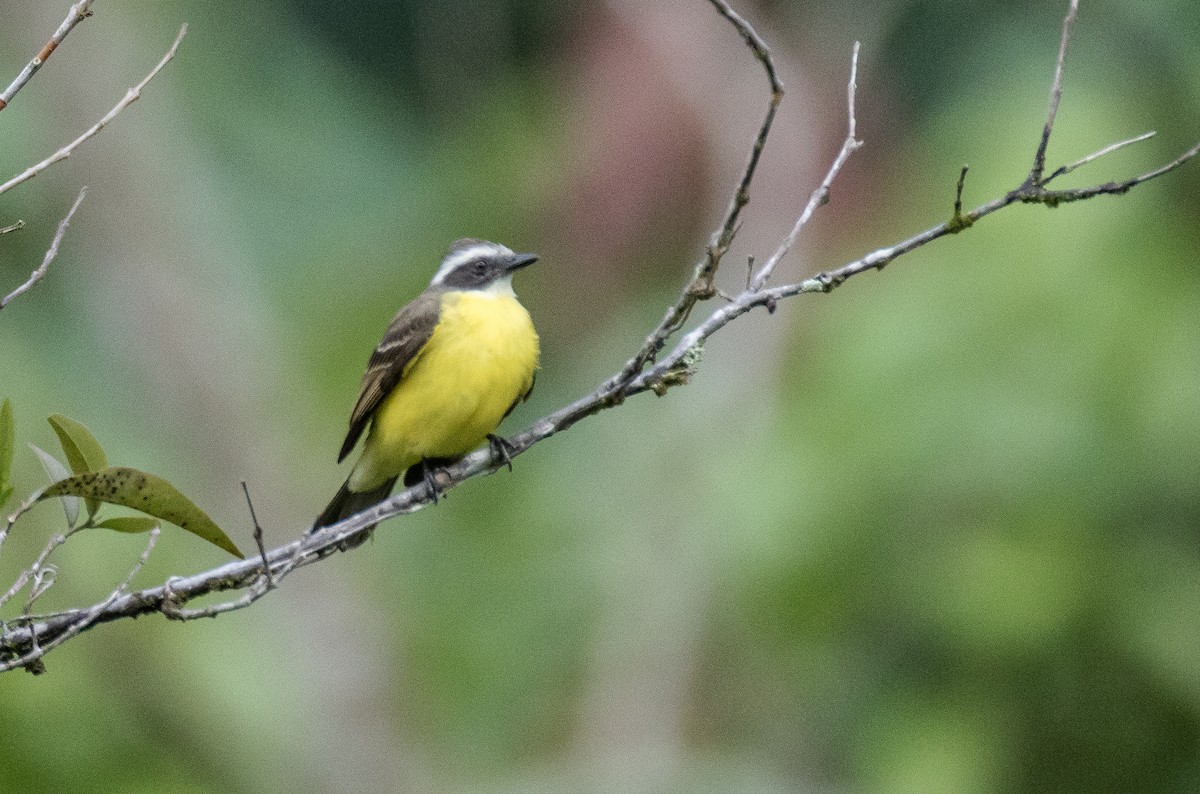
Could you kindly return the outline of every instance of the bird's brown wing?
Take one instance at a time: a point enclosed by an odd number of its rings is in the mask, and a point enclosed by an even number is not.
[[[363,377],[359,395],[351,416],[349,430],[337,460],[342,461],[354,447],[381,402],[399,382],[431,336],[439,320],[442,294],[438,291],[428,290],[399,311],[369,360],[367,369]]]

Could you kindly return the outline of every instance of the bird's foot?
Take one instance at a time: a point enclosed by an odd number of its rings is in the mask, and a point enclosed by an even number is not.
[[[444,487],[438,480],[439,475],[444,476],[448,486],[451,478],[445,468],[436,461],[423,460],[421,464],[422,479],[428,491],[433,504],[437,505],[440,497],[444,495]]]
[[[513,469],[512,460],[512,453],[515,451],[513,445],[504,438],[498,435],[489,433],[486,437],[494,456],[499,459],[501,465],[506,465],[511,473]]]

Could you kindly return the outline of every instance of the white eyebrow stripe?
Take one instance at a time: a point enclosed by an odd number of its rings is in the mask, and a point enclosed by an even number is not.
[[[435,286],[441,283],[451,271],[460,265],[482,256],[493,256],[497,254],[512,255],[510,250],[498,244],[486,242],[479,242],[447,256],[443,261],[431,281],[429,286]]]

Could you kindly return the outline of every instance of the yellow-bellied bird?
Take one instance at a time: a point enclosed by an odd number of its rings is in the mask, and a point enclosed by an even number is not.
[[[367,435],[362,451],[347,480],[315,522],[312,531],[332,524],[384,500],[402,474],[408,486],[425,479],[436,502],[438,491],[435,469],[458,460],[488,439],[500,456],[507,457],[506,441],[492,434],[504,417],[532,392],[539,355],[538,338],[529,314],[517,299],[511,284],[514,272],[538,260],[535,254],[515,253],[501,244],[466,238],[453,243],[427,289],[396,315],[369,361],[338,461],[345,459],[366,429]]]

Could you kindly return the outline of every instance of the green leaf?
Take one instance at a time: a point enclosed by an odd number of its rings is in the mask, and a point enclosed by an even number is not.
[[[51,455],[30,442],[31,449],[37,454],[47,475],[54,484],[68,479],[71,475],[64,465]],[[72,495],[64,495],[61,500],[68,525],[74,527],[77,522],[79,513],[79,499]],[[44,490],[39,500],[47,494]]]
[[[3,508],[11,495],[12,489],[9,485],[9,480],[14,451],[14,420],[10,401],[6,398],[0,406],[0,508]]]
[[[78,474],[102,469],[108,466],[107,458],[102,448],[91,432],[84,425],[61,414],[54,414],[48,417],[48,421],[56,433],[58,437],[73,473]]]
[[[48,487],[38,499],[64,495],[77,496],[129,507],[176,525],[227,551],[240,559],[245,558],[226,534],[214,523],[210,517],[167,481],[154,475],[128,467],[108,467],[98,471],[77,474]]]
[[[135,516],[124,516],[106,519],[95,525],[100,528],[104,528],[124,533],[138,533],[147,532],[160,525],[160,520],[156,518]]]
[[[48,421],[57,435],[72,472],[77,474],[99,470],[108,467],[107,458],[101,446],[85,425],[60,414],[54,414],[48,417]],[[88,499],[86,503],[89,516],[94,516],[100,505],[97,499]]]

